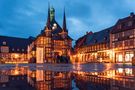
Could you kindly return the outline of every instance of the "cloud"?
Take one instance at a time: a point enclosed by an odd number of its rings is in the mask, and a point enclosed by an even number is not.
[[[121,18],[126,17],[131,11],[135,11],[135,1],[131,0],[84,0],[86,1],[80,0],[50,0],[51,5],[52,7],[52,4],[55,9],[56,13],[56,20],[62,25],[63,16],[63,12],[64,6],[66,9],[67,23],[68,25],[69,33],[73,39],[77,40],[76,39],[83,35],[88,31],[93,31],[93,32],[101,30],[111,26],[115,24],[118,19]],[[15,1],[9,0],[0,0],[0,13],[1,11],[0,16],[1,17],[0,22],[0,32],[2,32],[6,35],[11,36],[28,37],[30,35],[35,36],[40,33],[40,30],[44,28],[46,22],[47,16],[48,2],[45,0],[13,0]]]
[[[84,23],[82,22],[84,21],[82,21],[77,18],[71,17],[73,18],[68,18],[68,21],[67,19],[69,26],[68,25],[69,31],[69,33],[73,38],[74,39],[76,40],[77,39],[81,36],[85,34],[89,29],[89,26]]]
[[[124,5],[131,10],[135,12],[135,1],[133,0],[124,0],[125,5],[124,3]]]

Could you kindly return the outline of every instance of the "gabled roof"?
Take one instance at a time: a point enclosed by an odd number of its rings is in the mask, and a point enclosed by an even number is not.
[[[22,38],[14,37],[4,36],[0,36],[0,46],[8,46],[9,48],[9,52],[16,53],[27,53],[27,47],[33,40],[33,38]],[[3,45],[3,43],[4,42],[7,44]]]
[[[62,40],[64,39],[60,36],[62,35],[58,35],[62,32],[62,29],[60,25],[59,25],[55,19],[54,19],[50,22],[50,26],[52,30],[52,35],[53,33],[52,39],[57,40]],[[40,35],[43,35],[44,34],[44,30],[47,30],[45,29],[43,30],[42,30]],[[67,39],[72,40],[73,40],[68,34]],[[57,26],[57,28],[53,29],[54,24],[58,25]]]
[[[110,32],[112,29],[112,27],[105,29],[98,32],[93,33],[89,34],[87,34],[83,36],[77,40],[76,45],[78,47],[86,46],[93,45],[101,43],[107,43],[108,42],[109,44],[110,38]]]
[[[53,25],[56,24],[57,26],[57,28],[52,31],[53,34],[57,34],[62,32],[62,29],[55,19],[53,19],[50,24],[51,24],[51,28],[53,28]]]
[[[85,35],[81,37],[76,41],[76,45],[75,46],[76,48],[79,47],[83,46],[85,41],[86,41],[86,36],[88,35]]]
[[[57,35],[53,35],[52,38],[54,40],[64,40],[61,36],[56,34]]]
[[[110,30],[113,28],[111,27],[109,28],[108,28],[104,30],[102,30],[98,32],[96,32],[90,35],[87,35],[85,45],[90,45],[102,43],[109,42],[110,40]]]
[[[134,13],[131,13],[130,16],[123,18],[118,20],[116,24],[114,26],[111,32],[111,33],[115,33],[123,31],[128,30],[135,28],[135,17]],[[130,26],[128,26],[129,21],[130,22],[132,22],[132,25]],[[119,27],[120,27],[120,28],[119,29]]]
[[[48,5],[48,13],[47,22],[44,28],[41,32],[37,37],[36,39],[41,36],[45,36],[44,37],[46,36],[45,33],[46,30],[51,30],[52,35],[52,39],[55,40],[64,40],[64,37],[61,35],[69,33],[68,32],[66,25],[66,20],[65,9],[64,11],[63,24],[63,28],[59,25],[55,19],[55,10],[52,6],[52,8],[50,8],[50,5]],[[66,39],[71,40],[73,40],[68,34]]]

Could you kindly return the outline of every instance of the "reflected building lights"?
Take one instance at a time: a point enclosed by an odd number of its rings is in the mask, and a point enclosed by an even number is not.
[[[119,68],[115,70],[105,70],[101,72],[86,72],[82,70],[76,71],[66,72],[68,71],[49,71],[41,69],[39,70],[38,68],[34,70],[32,70],[26,67],[21,67],[17,65],[15,66],[17,67],[6,70],[1,70],[0,73],[0,85],[5,85],[5,88],[8,87],[8,83],[12,83],[14,82],[18,83],[20,82],[30,86],[32,89],[28,89],[30,90],[34,90],[34,87],[37,90],[60,90],[58,89],[65,90],[72,90],[72,78],[70,77],[74,77],[76,84],[80,89],[82,88],[86,90],[90,90],[86,88],[90,87],[85,85],[89,85],[90,82],[93,86],[99,87],[99,86],[106,89],[103,90],[114,90],[114,87],[120,88],[120,90],[122,90],[128,88],[132,90],[132,89],[134,90],[135,88],[134,84],[135,82],[135,78],[134,80],[135,74],[135,69],[129,68]],[[105,67],[107,67],[111,68],[113,66],[109,65]],[[81,67],[79,63],[76,67]],[[15,83],[14,85],[16,85]]]

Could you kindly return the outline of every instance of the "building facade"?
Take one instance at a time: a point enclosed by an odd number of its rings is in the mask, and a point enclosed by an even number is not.
[[[134,54],[135,50],[134,51],[135,47],[135,17],[134,13],[131,13],[130,16],[129,16],[125,18],[119,19],[115,25],[114,26],[110,34],[110,45],[113,50],[115,54],[114,61],[117,63],[132,63],[133,58],[135,53]]]
[[[0,63],[26,63],[28,62],[27,53],[27,46],[31,43],[32,39],[33,38],[20,38],[14,37],[4,36],[0,36]]]
[[[55,10],[52,6],[52,8],[48,7],[48,13],[47,22],[45,27],[32,43],[28,46],[28,54],[29,60],[33,62],[33,61],[37,63],[48,63],[65,62],[69,62],[67,58],[69,57],[69,53],[71,48],[72,48],[72,39],[68,34],[68,32],[66,24],[66,17],[65,12],[64,10],[63,23],[63,27],[60,26],[55,19]],[[60,61],[61,60],[63,61]]]
[[[92,62],[110,62],[111,60],[110,61],[111,57],[111,53],[110,55],[111,52],[109,51],[110,45],[109,46],[110,42],[109,44],[110,38],[110,31],[112,28],[113,27],[97,32],[94,33],[90,32],[85,35],[76,41],[76,44],[75,48],[76,54],[72,56],[73,60],[76,60],[72,62],[76,62],[85,63]]]
[[[135,59],[134,60],[135,48],[135,17],[134,13],[131,13],[129,16],[118,20],[116,24],[113,26],[107,29],[99,31],[100,32],[92,33],[88,33],[80,38],[76,41],[75,50],[75,54],[71,56],[72,58],[72,62],[85,62],[83,63],[92,62],[103,62],[120,63],[134,63]]]

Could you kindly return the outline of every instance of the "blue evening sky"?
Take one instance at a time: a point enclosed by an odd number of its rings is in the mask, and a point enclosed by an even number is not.
[[[65,6],[67,19],[67,24],[69,32],[69,35],[75,40],[86,33],[87,31],[91,31],[95,32],[104,29],[113,25],[117,22],[118,19],[128,16],[131,12],[135,12],[135,0],[50,0],[50,4],[55,8],[56,14],[56,20],[62,27],[63,13],[63,9]],[[39,34],[41,30],[42,29],[43,29],[46,23],[47,16],[48,0],[0,0],[0,35],[12,36],[19,37],[24,37],[26,38],[30,36],[35,36]]]

